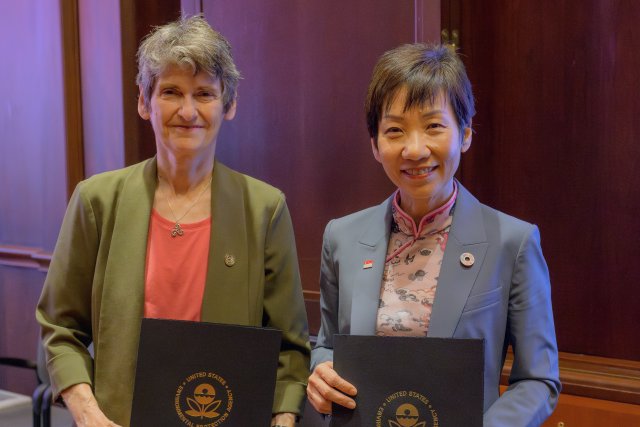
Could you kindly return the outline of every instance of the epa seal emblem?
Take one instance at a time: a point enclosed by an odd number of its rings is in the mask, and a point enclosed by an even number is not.
[[[184,424],[191,427],[216,427],[221,425],[229,418],[233,405],[233,394],[226,380],[217,374],[210,372],[197,372],[185,378],[177,388],[174,402],[177,415]]]
[[[377,409],[375,427],[439,427],[438,415],[430,400],[420,393],[413,391],[399,391],[386,397],[384,401]]]

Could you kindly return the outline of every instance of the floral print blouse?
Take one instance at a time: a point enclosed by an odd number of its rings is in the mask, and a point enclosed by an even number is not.
[[[380,336],[426,336],[433,304],[435,297],[439,274],[451,224],[457,193],[457,185],[455,185],[452,197],[441,207],[425,215],[417,226],[412,218],[400,208],[400,195],[398,190],[393,197],[392,212],[393,217],[382,282],[377,317],[376,334]]]

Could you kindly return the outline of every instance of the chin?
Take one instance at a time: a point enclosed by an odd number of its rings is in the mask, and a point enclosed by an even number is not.
[[[418,188],[408,188],[402,189],[401,187],[401,192],[416,200],[430,200],[439,197],[446,192],[444,186],[435,186],[426,184]],[[444,196],[447,197],[448,193]]]

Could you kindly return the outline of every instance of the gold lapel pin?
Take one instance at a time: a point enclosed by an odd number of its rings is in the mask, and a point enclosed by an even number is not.
[[[465,252],[460,257],[460,261],[462,265],[468,268],[469,267],[473,266],[475,259],[473,255],[473,254]]]
[[[229,254],[225,254],[224,261],[224,262],[226,266],[231,267],[235,265],[236,261],[235,257],[233,255]]]

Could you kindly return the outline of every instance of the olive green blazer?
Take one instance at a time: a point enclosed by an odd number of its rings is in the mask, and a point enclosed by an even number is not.
[[[126,168],[97,175],[78,184],[68,207],[35,316],[41,325],[49,373],[56,398],[63,389],[78,383],[91,383],[100,407],[110,419],[123,426],[129,425],[139,335],[144,306],[144,283],[148,228],[157,180],[156,158]],[[202,321],[272,327],[284,331],[278,370],[273,411],[300,413],[305,393],[309,359],[308,328],[304,306],[292,225],[284,196],[280,191],[262,182],[234,171],[216,161],[211,185],[212,215],[211,238],[206,285],[202,306]],[[225,264],[226,254],[234,255],[236,262],[231,267]],[[94,347],[93,358],[87,348],[92,342]]]

